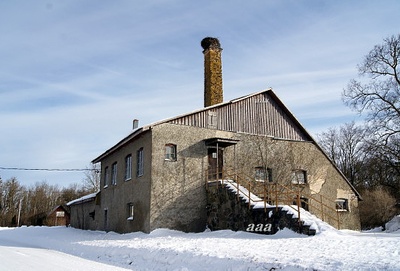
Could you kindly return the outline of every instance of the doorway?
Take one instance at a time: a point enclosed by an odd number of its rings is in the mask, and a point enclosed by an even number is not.
[[[222,179],[223,173],[223,149],[218,148],[209,148],[208,151],[208,179],[211,180],[215,180]]]

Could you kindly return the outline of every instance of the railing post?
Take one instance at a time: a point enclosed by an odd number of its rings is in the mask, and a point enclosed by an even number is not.
[[[337,215],[338,231],[339,229],[340,231],[340,216],[338,211],[336,211]]]
[[[209,189],[209,171],[210,170],[206,169],[205,174],[205,179],[206,191],[210,190]]]
[[[237,192],[236,193],[237,197],[237,201],[240,201],[240,197],[239,193],[240,193],[239,185],[239,181],[237,178],[236,183]]]
[[[275,200],[276,208],[276,212],[278,212],[278,190],[277,183],[274,184],[275,188]]]
[[[301,203],[300,199],[300,195],[298,192],[297,197],[297,207],[298,217],[299,227],[301,224],[300,209]]]
[[[206,174],[204,175],[206,175],[204,179],[205,181],[205,186],[207,193],[208,191],[208,187],[209,189],[208,184],[208,175],[207,177],[208,172],[206,172]]]
[[[325,220],[324,216],[323,203],[323,199],[321,194],[320,196],[321,210],[321,217],[324,222]]]
[[[248,206],[250,210],[251,208],[251,181],[249,181],[248,192],[248,201],[249,199]]]
[[[266,181],[264,181],[264,191],[263,195],[264,207],[264,213],[266,213],[266,203],[267,195],[266,197],[267,192],[266,185]]]

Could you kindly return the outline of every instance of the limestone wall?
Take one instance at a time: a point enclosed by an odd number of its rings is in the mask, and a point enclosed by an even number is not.
[[[103,230],[110,230],[118,232],[130,232],[137,231],[150,232],[150,223],[149,219],[150,199],[151,167],[152,158],[151,147],[151,132],[145,132],[137,139],[123,146],[116,152],[108,156],[102,161],[101,192],[101,206],[99,218],[99,228]],[[111,175],[111,165],[117,161],[117,180],[116,185],[110,184],[104,186],[104,169],[108,166]],[[140,148],[143,148],[144,169],[143,176],[137,176],[137,153]],[[130,180],[125,180],[125,159],[128,155],[132,155],[132,176]],[[132,219],[130,216],[130,205],[133,205],[134,213]]]
[[[197,128],[179,125],[168,124],[154,126],[152,131],[153,141],[153,165],[151,197],[151,212],[150,219],[151,229],[155,229],[161,227],[166,227],[189,232],[195,232],[204,231],[206,224],[206,203],[205,180],[205,172],[208,166],[207,153],[207,149],[203,139],[215,137],[223,137],[228,138],[232,136],[232,133],[208,129]],[[165,160],[165,144],[175,144],[177,147],[177,161],[172,161]]]

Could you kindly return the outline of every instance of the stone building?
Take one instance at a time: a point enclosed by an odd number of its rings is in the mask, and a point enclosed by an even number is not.
[[[263,200],[265,206],[283,204],[300,206],[336,227],[352,229],[360,229],[358,205],[360,195],[325,154],[315,141],[271,89],[258,92],[223,103],[221,48],[219,41],[214,38],[205,38],[201,44],[204,50],[205,78],[204,103],[205,107],[196,111],[141,127],[137,127],[126,137],[95,159],[92,163],[101,163],[101,190],[90,208],[95,212],[95,222],[90,226],[94,229],[122,232],[144,231],[149,232],[157,228],[167,228],[190,232],[203,231],[210,222],[210,208],[213,204],[207,196],[209,184],[229,178],[244,187]],[[75,202],[71,207],[71,225],[77,225],[74,221],[74,209],[80,208],[88,202]],[[288,195],[284,200],[281,195]]]
[[[100,198],[100,193],[91,193],[93,194],[86,195],[80,198],[71,201],[66,204],[70,209],[70,226],[77,228],[88,230],[95,230],[100,228],[98,224],[98,219],[96,219],[96,213],[99,214],[100,212],[100,206],[99,202]]]

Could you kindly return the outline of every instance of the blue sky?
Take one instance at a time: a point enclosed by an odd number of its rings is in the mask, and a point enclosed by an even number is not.
[[[137,1],[131,0],[99,1],[0,1],[0,149],[0,167],[47,168],[87,168],[90,161],[128,134],[135,118],[140,119],[140,126],[203,107],[203,56],[200,41],[207,36],[219,37],[223,50],[224,101],[272,87],[276,93],[312,135],[359,118],[341,102],[341,92],[350,79],[357,76],[356,66],[371,49],[385,38],[400,31],[400,1],[315,1],[311,0],[189,1],[179,0]],[[26,186],[42,181],[63,186],[82,182],[84,173],[0,170],[3,181],[13,176]]]

